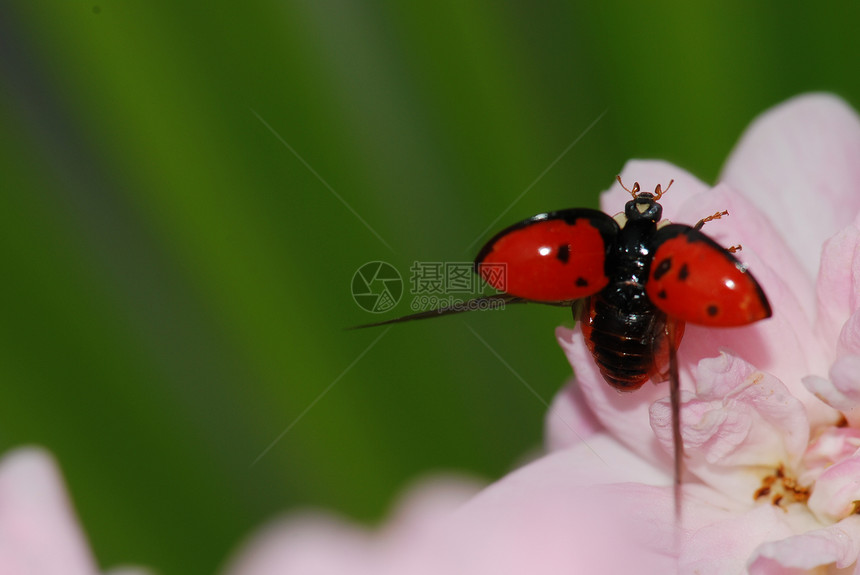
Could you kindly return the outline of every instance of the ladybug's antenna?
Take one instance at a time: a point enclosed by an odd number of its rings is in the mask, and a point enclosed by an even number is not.
[[[639,191],[640,193],[640,187],[638,182],[634,182],[632,190],[627,188],[623,183],[619,174],[615,177],[623,189],[632,195],[635,200],[638,196]]]
[[[661,185],[659,184],[658,183],[655,189],[655,197],[654,199],[655,201],[660,199],[662,195],[666,193],[674,182],[673,178],[666,187],[665,191],[661,189]]]
[[[633,189],[628,189],[622,182],[620,174],[615,177],[623,189],[632,195],[635,200],[640,192],[640,186],[638,182],[634,182]],[[675,179],[671,179],[664,191],[659,183],[657,185],[654,194],[654,201],[658,200],[669,190]]]

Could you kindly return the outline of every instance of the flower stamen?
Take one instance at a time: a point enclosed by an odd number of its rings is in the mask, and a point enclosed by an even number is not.
[[[795,478],[786,474],[784,465],[780,464],[772,474],[765,476],[762,480],[762,486],[755,491],[753,497],[755,501],[772,494],[771,501],[772,505],[785,509],[784,505],[791,503],[805,503],[808,499],[810,495],[810,488],[799,484]],[[855,505],[856,512],[860,512],[860,500]]]

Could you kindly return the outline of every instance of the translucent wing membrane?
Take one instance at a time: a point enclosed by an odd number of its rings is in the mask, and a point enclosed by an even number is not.
[[[476,298],[448,306],[416,313],[388,320],[355,326],[347,329],[358,329],[399,323],[416,320],[427,319],[456,314],[470,311],[498,309],[508,304],[539,303],[545,305],[552,305],[562,307],[568,307],[573,305],[573,301],[547,302],[535,302],[507,294],[500,294]]]

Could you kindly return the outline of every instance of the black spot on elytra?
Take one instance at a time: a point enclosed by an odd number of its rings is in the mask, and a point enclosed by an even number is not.
[[[683,281],[688,277],[689,273],[688,267],[686,263],[683,263],[679,270],[678,277],[679,281]]]
[[[564,264],[568,263],[570,255],[570,248],[568,244],[563,244],[558,247],[556,254],[556,258]]]
[[[717,305],[712,304],[708,306],[707,305],[706,311],[709,316],[713,317],[717,315],[719,311],[719,309]]]
[[[584,287],[588,286],[588,282],[586,278],[582,277],[578,277],[575,283],[577,287]]]
[[[670,270],[672,265],[671,258],[665,258],[659,262],[655,269],[654,274],[654,279],[658,280]]]
[[[667,297],[666,291],[664,290],[660,290],[662,291],[658,292],[657,297],[661,299],[666,299]]]

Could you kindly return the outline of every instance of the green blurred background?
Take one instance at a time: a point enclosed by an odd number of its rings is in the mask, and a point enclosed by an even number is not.
[[[318,505],[363,521],[378,521],[395,495],[414,477],[442,469],[496,478],[540,445],[545,407],[470,330],[478,334],[547,402],[571,372],[554,340],[553,327],[572,321],[565,310],[532,307],[395,326],[392,330],[345,331],[346,326],[409,313],[409,294],[385,317],[363,312],[349,295],[352,275],[365,261],[387,260],[407,278],[412,261],[468,261],[494,230],[538,212],[577,205],[593,206],[629,157],[666,158],[711,182],[743,128],[762,110],[804,90],[828,90],[860,105],[857,39],[858,3],[829,12],[787,2],[746,3],[736,10],[706,4],[527,2],[278,2],[214,3],[22,0],[4,4],[0,18],[0,212],[3,314],[0,323],[0,449],[40,443],[56,454],[100,564],[143,563],[167,574],[211,573],[254,527],[286,510]],[[536,184],[532,183],[579,137],[579,141]]]

